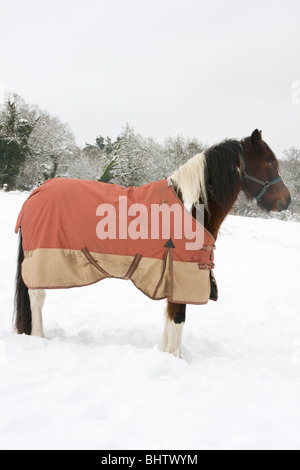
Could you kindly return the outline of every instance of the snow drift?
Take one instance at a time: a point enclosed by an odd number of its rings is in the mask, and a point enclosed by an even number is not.
[[[12,320],[14,279],[16,263],[17,237],[14,233],[15,221],[26,194],[0,192],[0,240],[1,244],[0,285],[1,304],[0,321],[0,449],[300,449],[300,315],[299,302],[300,224],[279,221],[228,217],[222,228],[217,244],[215,272],[219,287],[219,301],[205,306],[188,306],[183,341],[184,360],[157,351],[162,333],[165,301],[151,301],[127,281],[109,280],[85,288],[48,292],[44,312],[45,339],[12,334]]]

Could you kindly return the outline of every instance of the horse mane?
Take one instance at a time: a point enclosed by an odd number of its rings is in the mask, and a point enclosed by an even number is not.
[[[221,207],[236,197],[240,179],[240,175],[238,170],[239,162],[239,153],[241,149],[241,144],[238,140],[229,139],[211,147],[203,152],[190,159],[171,175],[171,178],[181,193],[184,204],[191,205],[199,203],[203,203],[209,213],[208,201],[209,197],[217,204]]]
[[[224,141],[218,145],[213,146],[206,151],[206,156],[205,179],[207,191],[215,203],[222,207],[235,199],[240,189],[240,173],[238,169],[240,164],[239,161],[239,154],[241,151],[241,145],[239,141],[232,139]]]
[[[171,175],[171,178],[177,187],[177,189],[181,191],[183,203],[187,205],[191,205],[199,203],[199,200],[202,200],[206,208],[208,205],[205,179],[206,157],[204,152],[196,155],[190,159]]]

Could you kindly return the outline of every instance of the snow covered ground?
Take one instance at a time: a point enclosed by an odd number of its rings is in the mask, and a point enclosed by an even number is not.
[[[299,277],[300,255],[300,224],[277,221],[228,217],[224,224],[217,244],[215,272],[219,287],[219,301],[205,306],[189,306],[183,338],[184,360],[158,351],[158,344],[162,335],[164,302],[152,302],[128,281],[108,280],[86,288],[48,292],[44,315],[46,339],[14,335],[11,328],[17,237],[13,232],[16,217],[26,195],[0,192],[0,240],[1,252],[0,275],[0,449],[286,449],[300,449],[300,288]]]

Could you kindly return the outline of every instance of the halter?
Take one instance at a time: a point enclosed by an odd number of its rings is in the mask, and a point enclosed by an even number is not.
[[[241,174],[242,178],[252,181],[259,184],[263,186],[263,188],[260,193],[256,196],[254,196],[257,201],[260,201],[264,195],[267,191],[269,187],[274,185],[278,183],[282,180],[281,176],[271,181],[264,181],[257,178],[246,173],[246,167],[244,155],[244,151],[242,145],[240,144],[241,149],[240,158]]]

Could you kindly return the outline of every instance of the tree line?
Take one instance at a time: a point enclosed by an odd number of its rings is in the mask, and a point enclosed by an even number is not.
[[[191,157],[207,148],[207,144],[195,137],[187,138],[180,135],[166,138],[163,144],[159,143],[152,138],[144,137],[134,131],[127,123],[118,137],[114,140],[99,134],[93,143],[88,143],[82,148],[76,145],[75,138],[68,125],[36,106],[29,105],[18,95],[12,94],[7,96],[0,110],[0,189],[29,191],[48,179],[58,176],[94,180],[119,184],[123,186],[137,186],[167,177],[177,168]],[[292,194],[293,202],[290,210],[281,214],[281,218],[300,220],[300,150],[292,148],[283,152],[285,157],[280,163],[282,174]],[[241,195],[232,212],[236,214],[250,216],[265,216],[258,212],[254,205]]]

